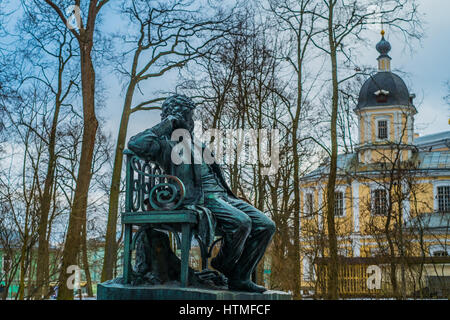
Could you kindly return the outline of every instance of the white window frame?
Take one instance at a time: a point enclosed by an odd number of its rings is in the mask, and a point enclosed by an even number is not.
[[[374,216],[386,216],[386,213],[389,199],[388,196],[388,190],[387,190],[384,188],[376,188],[371,191],[371,198],[372,196],[371,203],[371,215]],[[380,214],[376,213],[376,207],[375,209],[376,200],[375,193],[378,191],[383,191],[385,194],[385,212],[384,214]]]
[[[308,282],[316,280],[315,279],[315,270],[313,260],[309,257],[304,255],[302,263],[303,267],[303,280]]]
[[[304,219],[305,218],[311,218],[314,216],[315,208],[314,202],[315,198],[315,189],[313,188],[305,188],[303,192],[303,203],[302,210]],[[312,213],[311,215],[308,211],[307,213],[307,205],[306,198],[307,194],[312,194]]]
[[[374,194],[375,190],[380,190],[378,189],[385,190],[386,192],[386,210],[387,208],[390,200],[390,196],[388,188],[384,185],[375,183],[371,183],[370,185],[369,183],[370,193],[370,206],[371,204],[370,211],[370,215],[373,216],[381,216],[379,217],[387,216],[387,214],[383,215],[376,215],[372,209],[373,207],[374,209],[375,201]]]
[[[444,180],[440,181],[433,181],[433,190],[434,206],[434,210],[435,212],[439,212],[439,208],[438,193],[438,187],[443,187],[447,186],[450,187],[450,180]]]
[[[376,116],[374,118],[376,130],[375,131],[375,141],[381,142],[382,141],[389,141],[390,137],[391,120],[390,117],[382,116]],[[387,137],[385,138],[379,138],[379,121],[386,121],[387,129]]]
[[[338,216],[338,215],[335,214],[335,217],[342,218],[346,217],[346,190],[347,186],[339,186],[335,187],[335,202],[336,200],[336,193],[341,192],[343,196],[342,199],[342,206],[343,214]]]

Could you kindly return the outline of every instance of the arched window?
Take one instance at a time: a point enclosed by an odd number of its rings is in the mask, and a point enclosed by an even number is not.
[[[305,256],[303,259],[303,280],[306,281],[314,281],[315,279],[315,272],[314,265],[313,261],[311,257]]]
[[[386,215],[387,211],[387,193],[385,189],[375,189],[377,190],[373,190],[372,195],[373,199],[372,204],[372,214],[375,215]]]
[[[307,193],[305,199],[305,203],[306,215],[308,216],[312,216],[314,212],[313,194],[311,193]]]
[[[343,192],[338,191],[340,192],[335,192],[335,205],[334,209],[335,213],[335,216],[342,217],[344,216],[344,196]]]

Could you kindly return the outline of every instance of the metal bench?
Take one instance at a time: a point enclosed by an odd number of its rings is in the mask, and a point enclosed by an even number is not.
[[[125,283],[130,283],[132,270],[131,261],[132,253],[136,245],[136,235],[132,237],[132,229],[134,225],[142,226],[150,224],[155,228],[169,231],[174,234],[178,246],[181,250],[181,270],[180,282],[183,287],[188,286],[188,276],[189,256],[192,237],[197,235],[194,229],[197,223],[197,213],[191,210],[187,210],[180,207],[185,195],[185,188],[183,182],[175,176],[164,174],[161,168],[156,164],[138,157],[131,150],[125,150],[126,160],[126,189],[125,210],[122,214],[122,223],[124,227],[124,236],[123,277]],[[221,239],[217,239],[211,246],[208,251],[199,240],[202,263],[202,269],[206,269],[208,259],[214,246]],[[181,231],[181,240],[177,232]]]

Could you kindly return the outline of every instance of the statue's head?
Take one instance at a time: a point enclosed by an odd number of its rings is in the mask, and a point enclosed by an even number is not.
[[[161,120],[165,119],[170,115],[174,116],[180,119],[184,119],[186,123],[187,128],[191,131],[193,128],[194,123],[192,118],[193,114],[193,110],[196,108],[195,104],[192,99],[184,95],[176,94],[171,96],[164,101],[162,105]]]
[[[195,104],[192,99],[184,95],[178,94],[171,96],[164,101],[162,105],[161,119],[164,120],[168,115],[178,116],[183,115],[181,116],[192,114],[192,111],[196,108]]]

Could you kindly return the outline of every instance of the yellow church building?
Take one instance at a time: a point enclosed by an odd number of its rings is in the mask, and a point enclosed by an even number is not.
[[[441,296],[449,297],[450,291],[450,246],[449,242],[450,213],[450,131],[420,137],[414,133],[414,118],[417,112],[414,102],[415,95],[410,93],[404,81],[391,71],[390,44],[382,34],[382,39],[376,46],[378,53],[378,72],[369,76],[360,90],[358,104],[354,111],[357,116],[359,141],[354,153],[338,155],[338,170],[335,193],[335,218],[338,237],[340,269],[340,295],[357,296],[413,296],[418,297]],[[301,179],[301,216],[300,221],[301,235],[302,287],[305,293],[321,294],[326,288],[327,255],[326,190],[328,167],[326,162]]]

